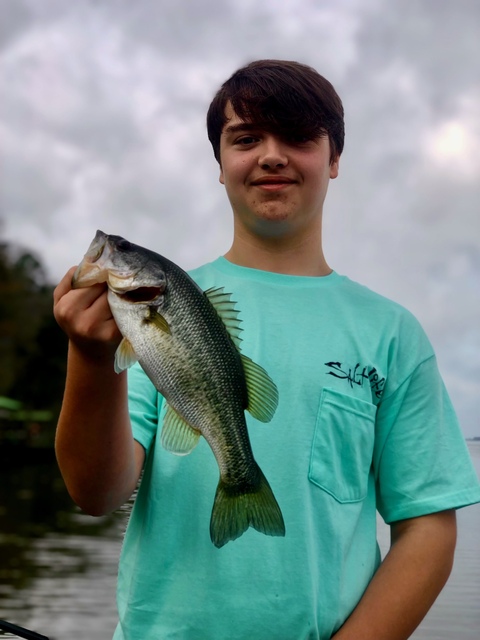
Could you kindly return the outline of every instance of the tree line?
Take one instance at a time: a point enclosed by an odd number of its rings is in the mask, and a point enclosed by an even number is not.
[[[55,321],[53,314],[53,295],[54,285],[48,282],[45,270],[40,261],[32,252],[20,248],[6,242],[0,241],[0,395],[20,401],[26,409],[51,411],[55,422],[61,405],[66,371],[67,338]]]

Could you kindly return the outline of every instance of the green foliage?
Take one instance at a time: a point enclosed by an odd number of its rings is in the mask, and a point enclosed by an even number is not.
[[[11,246],[4,242],[0,246],[0,395],[7,396],[21,401],[27,409],[51,409],[57,416],[61,402],[65,377],[67,339],[53,318],[53,286],[47,282],[45,271],[37,258],[31,253]]]

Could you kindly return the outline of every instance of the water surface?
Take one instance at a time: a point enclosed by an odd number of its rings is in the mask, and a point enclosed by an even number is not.
[[[67,494],[51,454],[44,458],[27,460],[22,457],[0,461],[0,617],[46,635],[52,640],[107,640],[112,637],[116,623],[115,586],[118,560],[126,517],[124,511],[105,518],[94,518],[84,515],[73,506]],[[454,568],[449,582],[422,624],[412,637],[416,640],[480,640],[480,504],[458,511],[459,534]],[[384,552],[388,547],[389,529],[379,519],[379,543]],[[480,443],[470,443],[471,454],[480,477]]]

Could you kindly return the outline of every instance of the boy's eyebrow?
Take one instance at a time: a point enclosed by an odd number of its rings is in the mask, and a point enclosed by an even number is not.
[[[253,122],[241,122],[243,123],[234,124],[225,126],[223,131],[226,135],[233,134],[244,131],[250,131],[253,129],[260,129],[261,127],[260,125]]]

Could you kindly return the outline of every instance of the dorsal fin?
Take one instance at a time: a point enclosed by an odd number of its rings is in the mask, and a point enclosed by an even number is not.
[[[236,302],[231,300],[231,294],[225,292],[223,287],[216,287],[206,290],[204,293],[210,302],[214,307],[225,326],[236,347],[240,349],[241,338],[240,336],[242,331],[241,324],[242,321],[239,318],[239,311],[235,308]]]
[[[242,353],[241,358],[245,374],[248,393],[248,404],[247,409],[253,417],[262,422],[268,422],[272,419],[278,405],[278,391],[275,384],[264,369]]]
[[[132,365],[137,361],[137,357],[131,344],[127,338],[123,338],[118,347],[116,351],[115,356],[114,369],[117,374],[128,368]]]
[[[187,455],[193,450],[198,443],[200,435],[200,431],[193,429],[167,402],[161,435],[161,441],[164,448],[173,453],[179,455]]]

